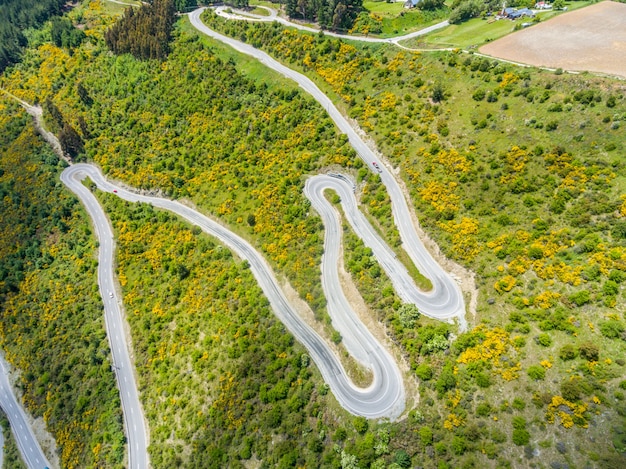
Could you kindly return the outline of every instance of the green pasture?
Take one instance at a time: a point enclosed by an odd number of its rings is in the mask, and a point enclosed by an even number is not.
[[[101,3],[103,10],[107,13],[111,15],[119,15],[123,14],[126,9],[131,6],[140,6],[141,2],[133,0],[124,0],[124,2],[128,4],[125,5],[118,3],[113,2],[109,0],[103,0]]]
[[[262,16],[270,16],[270,12],[264,8],[261,8],[257,7],[253,9],[252,8],[251,13]]]
[[[385,17],[395,17],[405,10],[403,1],[397,2],[393,2],[389,3],[385,1],[363,1],[363,7],[367,10],[378,15]]]
[[[463,23],[449,26],[423,37],[411,39],[403,42],[403,46],[414,48],[432,47],[441,48],[474,48],[497,39],[513,32],[516,25],[534,21],[529,18],[523,18],[513,21],[505,19],[496,20],[492,16],[472,19]],[[543,22],[553,17],[567,12],[547,10],[538,13],[538,18]],[[565,3],[569,11],[587,6],[592,2],[584,1]]]

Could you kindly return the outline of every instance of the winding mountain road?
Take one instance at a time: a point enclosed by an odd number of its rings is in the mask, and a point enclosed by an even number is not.
[[[375,164],[376,156],[328,97],[308,78],[284,66],[266,54],[248,45],[213,31],[201,22],[200,16],[204,7],[189,13],[191,24],[201,32],[257,59],[270,68],[295,81],[324,107],[340,130],[347,135],[352,146],[371,170],[378,172],[390,195],[393,215],[406,251],[418,267],[433,282],[433,289],[427,293],[419,291],[406,270],[357,208],[351,185],[345,177],[315,176],[307,181],[305,192],[323,219],[326,231],[322,271],[322,281],[333,323],[342,335],[346,348],[359,361],[373,370],[373,383],[365,389],[357,387],[351,382],[341,364],[323,339],[304,322],[286,298],[267,262],[249,243],[200,213],[176,201],[137,194],[109,183],[96,166],[85,164],[72,165],[62,173],[61,180],[79,197],[93,221],[100,245],[99,254],[98,280],[105,311],[105,321],[121,398],[128,445],[130,469],[143,469],[149,467],[148,436],[126,338],[124,322],[114,274],[114,239],[108,220],[97,200],[81,181],[87,176],[102,190],[113,192],[127,201],[145,203],[174,212],[220,240],[247,262],[267,297],[276,315],[307,349],[340,404],[351,413],[369,418],[397,418],[404,412],[405,396],[401,372],[389,352],[382,347],[352,311],[341,289],[337,271],[341,231],[338,213],[323,196],[323,191],[329,187],[340,194],[345,214],[354,230],[372,250],[402,299],[417,305],[422,313],[440,320],[457,320],[462,330],[466,327],[464,302],[458,285],[440,267],[424,247],[416,233],[413,217],[399,184],[383,163]],[[9,417],[19,447],[29,467],[40,468],[49,465],[12,392],[4,371],[0,369],[0,404]],[[332,36],[371,42],[396,42],[427,32],[423,30],[405,36],[389,39],[353,37],[326,33]],[[41,110],[16,98],[41,125]],[[40,126],[39,130],[57,151],[59,142]],[[290,27],[308,28],[287,22]],[[446,26],[442,23],[431,28]],[[285,21],[274,17],[270,20]]]
[[[421,272],[432,280],[433,288],[429,295],[422,294],[403,297],[404,300],[416,303],[421,312],[436,319],[452,321],[457,320],[462,331],[468,326],[465,319],[465,305],[460,287],[441,267],[425,248],[418,235],[413,220],[414,215],[409,209],[408,203],[398,182],[393,175],[382,162],[374,163],[379,160],[376,155],[361,138],[357,130],[334,105],[332,101],[307,77],[285,66],[271,57],[266,53],[240,41],[223,35],[207,27],[201,20],[201,14],[207,8],[199,8],[189,14],[191,24],[201,32],[230,46],[236,50],[252,57],[286,77],[296,82],[301,88],[312,96],[326,110],[341,132],[348,136],[349,141],[359,156],[372,171],[378,172],[391,200],[393,216],[406,252]]]
[[[175,213],[221,241],[241,258],[247,260],[251,270],[268,299],[275,314],[298,340],[306,347],[340,404],[353,414],[373,418],[386,417],[392,419],[399,417],[404,410],[405,396],[401,373],[392,357],[373,337],[364,325],[358,320],[353,321],[351,328],[345,332],[347,341],[353,342],[352,336],[356,338],[358,345],[365,352],[361,353],[355,347],[355,354],[363,363],[372,368],[374,375],[374,382],[365,390],[353,385],[339,361],[325,341],[302,320],[295,309],[288,301],[271,269],[263,257],[246,241],[224,227],[193,209],[173,200],[142,195],[126,190],[107,181],[97,167],[87,164],[76,164],[63,171],[62,179],[86,204],[93,195],[86,189],[80,189],[81,181],[88,176],[102,190],[115,193],[120,197],[131,202],[148,203],[155,207],[165,209]],[[101,210],[88,210],[97,226],[108,226],[107,219]],[[112,261],[108,256],[101,260],[103,269],[111,269]],[[336,315],[350,314],[350,312],[340,311]]]

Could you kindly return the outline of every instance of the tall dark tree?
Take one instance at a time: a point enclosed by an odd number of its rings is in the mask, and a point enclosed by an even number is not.
[[[65,3],[65,0],[0,0],[0,72],[8,66],[19,61],[23,49],[27,43],[26,39],[21,32],[28,28],[38,26],[52,16],[60,14],[62,7]]]
[[[65,122],[59,134],[59,141],[64,152],[68,155],[73,159],[83,152],[84,148],[84,144],[82,139],[73,127]]]
[[[108,46],[114,53],[119,54],[129,53],[140,59],[163,59],[168,55],[172,28],[175,21],[176,6],[173,0],[156,0],[151,4],[144,4],[139,9],[128,8],[121,19],[112,26],[105,34],[105,40]]]
[[[77,85],[76,90],[78,95],[80,99],[85,105],[90,106],[93,104],[93,100],[90,95],[88,91],[82,83],[83,82],[79,82]]]
[[[74,26],[70,20],[63,18],[54,18],[51,23],[51,33],[52,41],[59,47],[70,48],[74,48],[79,46],[86,36],[84,32]]]
[[[322,29],[343,30],[350,29],[362,9],[362,0],[286,0],[286,12],[289,17],[309,21],[317,21]]]

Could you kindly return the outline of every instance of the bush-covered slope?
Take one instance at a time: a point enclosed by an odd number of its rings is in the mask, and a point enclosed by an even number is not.
[[[533,447],[555,457],[555,465],[562,456],[553,443],[562,439],[572,443],[599,436],[593,426],[606,425],[613,438],[589,451],[567,456],[576,463],[606,458],[602,464],[620,464],[616,450],[623,453],[623,394],[619,387],[623,373],[624,331],[622,278],[625,270],[621,232],[624,177],[622,128],[626,115],[622,83],[588,75],[567,75],[525,69],[462,53],[430,54],[402,51],[383,45],[352,45],[330,38],[287,31],[279,25],[227,23],[206,13],[208,23],[232,35],[243,38],[311,76],[338,99],[372,136],[393,165],[400,168],[424,225],[448,255],[476,271],[480,295],[477,321],[485,323],[453,344],[447,359],[437,353],[438,339],[400,338],[418,376],[423,379],[423,397],[435,407],[420,409],[428,420],[442,418],[443,431],[434,437],[457,444],[456,449],[442,452],[441,458],[459,462],[478,450],[508,459],[532,457]],[[509,447],[513,433],[500,442],[487,431],[476,435],[472,428],[488,429],[484,416],[498,419],[498,428],[530,434]],[[389,222],[368,189],[366,196],[382,227]],[[488,412],[478,405],[485,400],[505,414]],[[562,417],[576,415],[575,404],[582,406],[584,418]],[[510,407],[516,398],[535,405]],[[511,420],[522,415],[529,425]],[[599,348],[586,353],[591,341]],[[488,441],[495,451],[483,448]]]
[[[1,99],[0,104],[0,190],[2,201],[0,208],[0,344],[10,363],[19,370],[24,402],[33,415],[43,417],[47,427],[56,438],[58,450],[63,467],[83,467],[90,465],[121,466],[124,452],[120,405],[109,358],[109,347],[105,335],[101,304],[96,282],[95,242],[87,219],[76,199],[65,191],[58,178],[61,168],[55,155],[34,133],[28,116],[13,104]]]
[[[200,334],[180,301],[201,288],[195,276],[204,270],[227,271],[218,280],[234,297],[220,298],[220,291],[200,289],[230,312],[240,298],[234,277],[247,275],[233,260],[208,257],[206,266],[195,258],[199,250],[217,251],[210,242],[154,211],[110,205],[127,249],[120,259],[127,303],[132,305],[147,400],[177,416],[162,422],[151,404],[147,412],[156,435],[152,453],[157,464],[202,467],[195,457],[209,448],[216,461],[251,464],[258,456],[270,465],[303,465],[377,467],[418,464],[427,467],[524,467],[545,462],[555,467],[622,467],[624,457],[624,355],[622,201],[624,182],[622,127],[626,118],[621,83],[594,77],[559,75],[505,65],[470,55],[409,53],[383,45],[353,46],[325,37],[286,32],[278,25],[215,25],[266,49],[317,79],[374,138],[389,160],[399,167],[423,224],[447,254],[476,271],[480,294],[475,329],[451,342],[448,328],[420,322],[414,329],[398,320],[399,307],[366,250],[350,237],[347,265],[376,315],[387,323],[420,382],[420,404],[403,422],[372,429],[361,419],[351,419],[325,399],[321,383],[298,360],[301,350],[287,341],[274,350],[260,350],[240,339],[255,329],[247,302],[231,312],[240,322],[226,325],[216,344],[206,343],[216,359],[226,352],[224,371],[209,366],[206,380],[200,379]],[[186,197],[252,239],[323,316],[317,266],[321,248],[319,219],[305,216],[309,207],[301,196],[302,176],[334,162],[366,180],[361,196],[381,228],[393,240],[385,197],[375,177],[370,178],[318,107],[292,87],[256,77],[267,72],[180,29],[168,61],[140,63],[128,56],[110,57],[97,37],[97,17],[87,14],[94,39],[71,55],[44,44],[2,81],[14,91],[30,100],[50,97],[86,140],[86,154],[110,174],[133,185]],[[219,394],[205,434],[201,428],[208,406],[194,420],[182,407],[202,389]],[[241,357],[259,359],[265,374],[245,376],[236,368]],[[215,443],[214,422],[232,422],[227,433],[237,444]],[[250,445],[243,435],[258,432],[270,440]],[[241,420],[249,404],[264,415]],[[158,233],[154,219],[172,227],[172,233]],[[175,436],[198,435],[197,447]],[[261,380],[276,381],[277,389],[257,386]],[[223,317],[207,317],[207,325],[216,326]],[[311,402],[299,402],[311,390]],[[90,99],[81,98],[80,83]],[[153,323],[160,333],[148,333]]]

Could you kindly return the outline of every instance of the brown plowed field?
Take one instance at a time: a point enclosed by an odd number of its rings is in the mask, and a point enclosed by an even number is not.
[[[541,67],[560,68],[566,70],[599,72],[626,78],[626,4],[607,1],[566,13],[514,33],[479,48],[481,53],[507,60]]]

